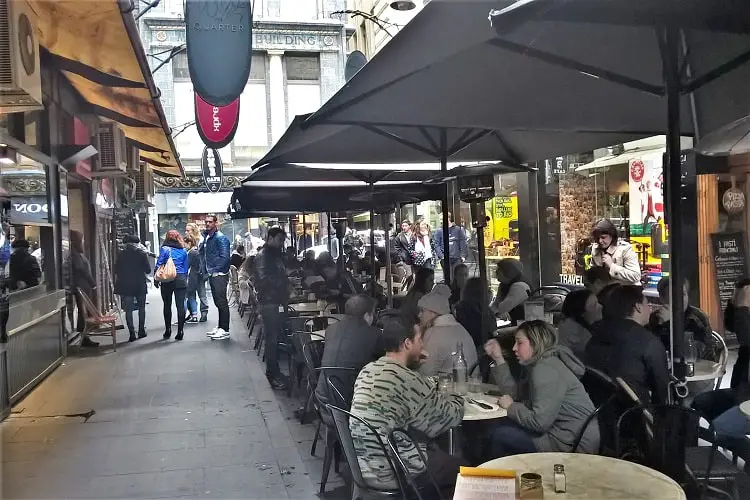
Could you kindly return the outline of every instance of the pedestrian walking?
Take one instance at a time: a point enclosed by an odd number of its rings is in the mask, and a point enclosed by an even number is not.
[[[263,323],[263,334],[265,335],[266,375],[272,388],[276,390],[286,390],[289,381],[281,372],[278,359],[278,339],[281,337],[286,319],[286,313],[289,297],[289,284],[284,263],[284,254],[283,250],[286,237],[285,231],[279,227],[273,227],[269,229],[266,243],[255,258],[256,277],[255,284],[261,311],[261,316]]]
[[[187,286],[188,264],[188,255],[185,249],[183,240],[179,232],[175,230],[169,230],[166,234],[154,269],[155,285],[160,288],[163,302],[163,312],[165,327],[164,339],[171,338],[172,299],[173,295],[176,306],[178,322],[177,334],[174,340],[182,340],[184,334],[185,312],[185,299]],[[169,267],[170,258],[174,267],[174,278],[160,281],[157,279],[158,271],[161,266]]]
[[[437,258],[441,261],[443,268],[448,265],[452,271],[458,264],[465,262],[468,255],[468,241],[467,234],[464,228],[456,224],[452,213],[449,211],[448,216],[449,253],[447,261],[444,254],[444,245],[443,228],[439,227],[435,232],[434,241],[435,239],[435,249]]]
[[[184,239],[188,255],[188,275],[186,297],[187,316],[186,321],[189,323],[199,323],[198,312],[198,304],[196,296],[200,285],[205,289],[204,281],[205,269],[201,266],[201,262],[200,254],[197,243],[191,235],[187,234]]]
[[[229,339],[229,324],[230,316],[227,295],[227,288],[229,280],[230,254],[231,242],[218,228],[218,218],[214,215],[208,215],[205,219],[204,241],[200,248],[208,277],[214,303],[218,310],[219,316],[218,326],[214,329],[207,332],[207,336],[214,340]]]
[[[141,249],[140,240],[137,235],[124,235],[123,240],[125,247],[119,254],[114,268],[115,280],[114,289],[115,293],[121,296],[121,303],[125,311],[126,322],[129,332],[129,343],[147,336],[145,329],[145,310],[147,290],[147,276],[152,271],[146,252]],[[133,312],[136,308],[138,312],[138,324],[137,337],[133,319]]]
[[[207,322],[207,318],[209,307],[206,290],[206,284],[208,280],[208,276],[205,271],[206,267],[204,258],[200,251],[199,252],[201,275],[196,285],[196,291],[200,304],[200,316],[199,323]],[[197,224],[193,223],[188,223],[186,226],[186,234],[190,235],[196,243],[197,248],[200,249],[204,239]]]

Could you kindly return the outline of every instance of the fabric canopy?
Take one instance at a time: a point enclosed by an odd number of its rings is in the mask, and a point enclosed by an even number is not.
[[[169,176],[182,176],[184,172],[178,157],[167,121],[159,99],[159,92],[154,83],[132,14],[132,2],[121,2],[117,0],[76,0],[29,0],[34,10],[41,44],[46,50],[45,61],[53,65],[63,73],[73,86],[91,106],[93,112],[106,120],[118,122],[126,135],[141,151],[141,159],[151,164],[159,173]]]
[[[623,139],[623,134],[613,133],[602,133],[583,135],[574,132],[522,131],[500,132],[472,128],[418,127],[390,127],[384,131],[378,127],[339,125],[319,125],[305,126],[305,120],[311,115],[298,115],[285,133],[266,155],[254,165],[253,170],[269,163],[389,164],[438,162],[444,150],[447,159],[456,162],[483,161],[502,161],[509,164],[520,164],[519,157],[526,161],[542,160],[570,150],[571,145],[581,151],[591,150],[604,144],[613,144]],[[445,149],[440,146],[442,133],[445,137]]]
[[[513,2],[493,1],[446,1],[430,3],[361,70],[308,120],[306,126],[361,124],[392,130],[405,125],[468,127],[496,130],[519,161],[534,161],[565,153],[581,152],[666,132],[667,123],[664,99],[663,66],[653,25],[567,23],[535,18],[500,36],[489,26],[488,13]],[[682,97],[681,130],[684,134],[706,133],[750,112],[750,94],[744,90],[750,78],[750,67],[744,66]],[[687,30],[686,39],[688,65],[685,70],[695,77],[706,76],[723,63],[742,57],[750,48],[750,37],[739,34]],[[698,3],[711,4],[715,11],[730,15],[741,10],[741,1],[692,0],[680,3],[687,9]],[[593,75],[586,68],[602,68],[612,79]],[[616,2],[576,2],[604,7]],[[550,10],[561,2],[542,2]],[[637,0],[640,8],[657,3]],[[564,66],[572,58],[580,64]],[[626,11],[632,2],[622,2]],[[695,116],[690,99],[695,98]]]
[[[426,180],[438,170],[437,164],[431,165],[432,169],[371,169],[364,165],[352,165],[347,168],[330,168],[326,165],[320,165],[315,167],[293,164],[270,163],[256,170],[242,182],[246,185],[264,182],[308,182],[341,183],[354,181],[358,183],[371,183],[420,182]]]
[[[261,212],[329,212],[362,211],[369,210],[372,204],[363,195],[369,194],[371,187],[361,186],[331,186],[303,187],[290,184],[286,186],[273,187],[244,186],[234,189],[230,206],[230,215],[234,218],[241,218],[245,214]],[[440,200],[445,192],[444,186],[427,186],[420,183],[398,185],[397,190],[407,203],[413,200]],[[372,189],[377,193],[388,195],[394,190],[394,186],[380,186],[376,184]],[[377,212],[390,211],[396,203],[387,202],[374,205]]]

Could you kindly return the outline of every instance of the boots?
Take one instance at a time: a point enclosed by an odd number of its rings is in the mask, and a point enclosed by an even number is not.
[[[200,323],[207,322],[207,312],[202,312],[201,315],[200,320],[198,321],[202,322]]]
[[[180,341],[184,339],[183,338],[184,333],[182,329],[178,329],[178,331],[175,337],[175,338],[176,341]]]
[[[129,335],[129,339],[128,342],[135,342],[137,339],[136,335],[134,331],[130,331]]]
[[[147,334],[144,329],[143,331],[138,332],[138,338],[141,339],[147,337]]]
[[[163,336],[164,339],[170,339],[171,337],[171,328],[167,328],[164,333]]]

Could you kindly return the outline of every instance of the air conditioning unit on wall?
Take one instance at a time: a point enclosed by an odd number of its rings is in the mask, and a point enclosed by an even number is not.
[[[96,147],[98,151],[92,176],[99,177],[109,177],[122,175],[126,175],[128,160],[128,148],[126,138],[124,134],[117,123],[111,122],[104,122],[99,124],[96,138]]]
[[[28,2],[24,0],[0,0],[0,113],[21,112],[42,109],[42,97],[39,52],[39,44],[34,23],[35,15]]]
[[[135,174],[136,184],[136,188],[135,201],[141,201],[152,202],[154,190],[153,172],[146,164],[142,164],[140,172]]]

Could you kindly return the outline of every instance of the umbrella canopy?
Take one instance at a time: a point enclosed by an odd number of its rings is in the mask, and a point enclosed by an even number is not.
[[[342,168],[333,168],[329,165],[322,164],[314,165],[304,165],[280,163],[271,163],[257,169],[242,182],[246,185],[251,185],[263,182],[301,182],[332,183],[373,183],[386,182],[390,183],[403,182],[422,182],[439,170],[436,164],[420,166],[416,169],[406,165],[401,168],[379,168],[375,165],[347,165]]]
[[[487,26],[487,12],[513,2],[430,2],[387,46],[309,119],[309,124],[367,124],[389,130],[406,125],[470,127],[495,130],[517,154],[517,161],[537,160],[564,153],[579,152],[664,133],[668,123],[664,107],[664,67],[653,22],[666,16],[665,5],[673,6],[676,2],[638,0],[634,2],[587,0],[559,2],[551,1],[520,3],[539,7],[519,24],[519,14],[504,23],[516,28],[499,36]],[[721,63],[747,59],[750,40],[738,27],[748,16],[745,1],[689,0],[676,3],[687,26],[683,43],[688,58],[683,70],[693,78],[709,79]],[[726,95],[750,79],[750,68],[742,68],[682,95],[680,129],[686,135],[709,131],[750,113],[750,93]],[[565,142],[537,140],[528,147],[516,143],[543,131],[553,138],[555,132],[568,135]],[[574,15],[568,12],[593,12],[585,22],[555,22]],[[733,22],[731,32],[709,32],[704,29],[722,26],[722,21]],[[483,158],[506,161],[505,157]],[[614,14],[605,14],[611,6]]]
[[[483,161],[502,161],[509,164],[546,159],[569,151],[585,151],[619,142],[641,138],[643,134],[600,133],[583,134],[573,131],[498,131],[468,127],[395,127],[335,125],[320,125],[304,126],[304,122],[311,115],[301,115],[296,117],[285,133],[260,161],[254,165],[253,169],[272,163],[377,164],[436,163],[443,158],[456,162]]]
[[[393,191],[394,185],[374,185],[372,188],[363,184],[359,186],[344,185],[310,186],[293,183],[272,187],[266,185],[256,186],[252,185],[235,188],[230,205],[230,214],[234,217],[251,212],[327,212],[366,211],[373,208],[370,194],[371,188],[376,193]],[[386,212],[392,210],[395,204],[429,200],[440,200],[446,191],[440,186],[427,186],[420,183],[399,184],[398,190],[405,200],[392,199],[386,195],[384,203],[382,198],[376,198],[376,212]]]
[[[702,138],[696,146],[696,150],[700,153],[709,156],[726,156],[750,153],[750,116],[746,116],[729,124]]]
[[[447,171],[438,173],[425,180],[425,184],[442,184],[453,181],[460,177],[480,176],[513,173],[523,171],[532,172],[536,169],[521,165],[507,165],[503,163],[484,163],[475,165],[463,165]]]

